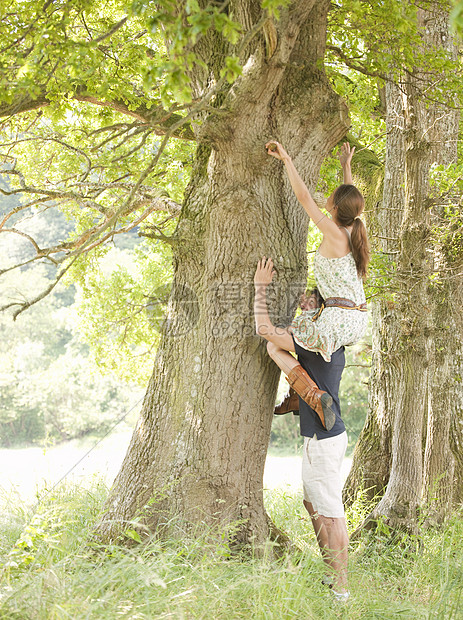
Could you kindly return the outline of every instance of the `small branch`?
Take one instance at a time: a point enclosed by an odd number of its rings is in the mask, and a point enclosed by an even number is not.
[[[0,276],[6,273],[15,269],[20,268],[29,264],[36,261],[38,258],[37,256],[33,257],[33,258],[23,262],[4,269],[0,269]],[[47,256],[46,258],[47,258],[57,266],[60,264],[52,258]]]
[[[109,131],[114,131],[122,129],[125,131],[138,127],[143,126],[149,126],[149,123],[141,123],[140,121],[136,121],[132,123],[116,123],[112,125],[108,126],[101,127],[93,130],[87,134],[89,137],[93,136]]]
[[[28,203],[24,205],[20,205],[12,209],[9,213],[5,214],[4,218],[0,222],[0,231],[2,230],[4,225],[10,217],[19,212],[27,209],[32,206],[45,202],[49,200],[48,198],[41,198],[34,201]],[[0,187],[0,193],[3,193],[1,189]]]
[[[125,140],[118,144],[113,148],[116,148],[132,137],[138,135],[141,131],[150,129],[150,125],[146,123],[138,123],[127,124],[125,128],[111,134],[101,142],[92,147],[91,151],[96,151],[100,150],[103,146],[125,134],[126,136]],[[91,132],[88,136],[96,135],[96,132]],[[134,129],[133,133],[128,133]],[[116,125],[113,126],[115,129]]]
[[[141,148],[143,147],[146,141],[153,131],[151,130],[146,130],[140,142],[126,153],[115,158],[111,160],[111,164],[124,160],[132,155]],[[129,139],[135,136],[134,135],[128,136],[113,148],[117,149]]]
[[[39,254],[40,254],[44,251],[40,249],[38,245],[32,237],[26,233],[22,231],[12,228],[6,229],[4,229],[0,232],[8,232],[16,234],[24,237],[28,239],[35,249],[38,255]]]
[[[100,42],[109,37],[122,27],[127,21],[128,20],[128,16],[126,16],[117,23],[106,33],[97,38],[92,40],[92,42]]]
[[[376,71],[368,70],[364,65],[354,62],[353,59],[348,56],[343,52],[341,48],[331,45],[327,45],[326,49],[333,52],[343,61],[345,65],[352,69],[370,77],[380,78],[385,81],[393,81],[386,75]]]
[[[13,320],[16,320],[17,316],[24,311],[48,295],[55,287],[72,265],[74,261],[70,261],[72,262],[62,270],[58,275],[54,282],[53,282],[43,291],[37,296],[30,301],[20,302],[13,302],[1,307],[0,308],[0,312],[4,311],[14,306],[18,305],[21,307],[13,313]]]
[[[101,239],[96,242],[85,248],[86,253],[95,247],[102,244],[102,243],[118,234],[128,232],[134,228],[144,220],[151,214],[154,209],[150,208],[145,211],[136,221],[131,223],[124,227],[110,232]]]
[[[395,237],[393,238],[380,235],[376,234],[371,234],[370,236],[371,238],[375,238],[383,240],[394,241],[398,241],[399,239],[399,237]]]
[[[142,231],[137,234],[142,237],[145,237],[162,241],[172,246],[178,243],[178,239],[174,236],[165,236],[162,232],[156,225],[151,225],[146,228],[154,229],[158,231],[158,234]]]
[[[375,138],[372,142],[367,145],[364,146],[356,151],[358,153],[364,151],[362,150],[367,150],[380,139],[388,135],[389,132],[385,131],[387,132],[384,132]]]

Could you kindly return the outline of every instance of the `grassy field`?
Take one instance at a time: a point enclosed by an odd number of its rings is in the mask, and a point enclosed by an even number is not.
[[[105,485],[96,481],[90,490],[68,484],[42,496],[40,504],[34,508],[21,505],[11,497],[3,497],[0,534],[1,577],[0,592],[0,617],[22,620],[51,619],[222,619],[320,619],[463,618],[463,513],[457,514],[441,528],[423,531],[420,539],[390,536],[386,531],[366,537],[355,544],[350,555],[351,601],[345,605],[331,601],[330,592],[321,584],[323,569],[309,521],[302,507],[299,495],[277,489],[266,492],[267,510],[278,526],[288,533],[304,553],[275,561],[268,551],[258,558],[232,556],[228,547],[226,532],[222,533],[220,544],[211,545],[208,537],[179,534],[167,542],[153,539],[147,544],[98,546],[91,542],[90,532],[107,492]],[[358,503],[348,514],[350,530],[359,523],[367,507]]]

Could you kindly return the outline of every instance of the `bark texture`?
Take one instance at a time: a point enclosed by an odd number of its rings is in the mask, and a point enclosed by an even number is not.
[[[243,76],[230,88],[224,88],[214,103],[221,113],[205,115],[197,131],[198,147],[194,171],[179,220],[174,249],[174,280],[166,323],[142,410],[126,456],[97,529],[99,535],[106,540],[118,537],[136,516],[147,533],[180,519],[183,527],[232,526],[236,543],[261,545],[273,530],[263,504],[263,474],[279,372],[268,356],[264,342],[254,334],[252,281],[257,260],[263,255],[273,257],[279,275],[270,295],[274,321],[287,324],[295,310],[299,293],[305,288],[307,217],[294,198],[281,165],[266,154],[264,144],[273,137],[286,145],[304,179],[313,187],[323,158],[345,133],[349,122],[343,102],[334,94],[320,66],[324,51],[328,2],[303,1],[291,4],[278,23],[268,22],[259,41],[245,51]],[[228,47],[214,35],[200,41],[200,51],[210,70],[191,76],[196,96],[202,96],[215,78]],[[245,29],[252,29],[261,17],[259,2],[230,2]]]
[[[344,500],[349,506],[361,490],[368,499],[383,493],[388,482],[392,457],[391,439],[392,435],[392,412],[397,401],[397,389],[400,372],[400,359],[398,355],[398,341],[400,330],[400,322],[396,312],[394,297],[394,284],[384,297],[372,301],[372,368],[369,385],[369,408],[366,422],[355,448],[352,466],[344,488]],[[392,82],[387,82],[385,89],[387,141],[382,200],[373,205],[369,225],[374,251],[382,253],[392,271],[399,252],[399,234],[404,208],[404,136],[403,100],[400,88]]]
[[[431,232],[443,219],[438,207],[433,210],[429,187],[429,171],[431,163],[448,164],[455,161],[458,135],[458,116],[456,111],[435,102],[427,102],[421,94],[436,76],[417,66],[400,85],[388,84],[386,89],[388,140],[383,202],[378,215],[378,224],[385,231],[381,251],[397,256],[397,269],[391,298],[377,302],[374,309],[373,346],[373,368],[371,380],[369,415],[355,452],[353,466],[345,488],[345,499],[353,502],[359,490],[368,488],[370,497],[377,493],[384,495],[367,522],[382,516],[393,526],[416,527],[418,510],[425,509],[432,520],[441,520],[448,513],[461,489],[461,469],[455,468],[455,460],[461,461],[461,383],[458,366],[461,362],[461,332],[454,317],[455,302],[461,289],[461,278],[455,277],[453,266],[446,264],[445,253],[436,245]],[[448,16],[436,5],[435,9],[418,11],[424,46],[444,49],[449,57],[455,58],[455,48],[449,35]],[[441,285],[433,284],[432,274],[438,274]]]
[[[459,320],[460,310],[458,302],[461,298],[462,278],[458,276],[459,266],[450,262],[438,239],[433,248],[433,269],[441,276],[429,290],[432,303],[433,347],[430,371],[429,400],[429,409],[426,430],[426,444],[424,456],[424,480],[422,498],[431,522],[440,522],[449,514],[455,501],[461,501],[458,491],[462,485],[463,470],[456,467],[456,459],[462,458],[461,453],[452,450],[452,436],[454,445],[462,442],[461,418],[463,393],[460,376],[463,341],[463,323]],[[430,137],[431,161],[447,166],[457,162],[457,145],[459,129],[459,110],[433,104],[427,110],[427,123]],[[449,57],[455,60],[457,56],[457,48],[449,32],[447,15],[440,10],[426,15],[426,39],[429,44],[444,49]],[[431,211],[431,222],[433,227],[446,226],[444,206],[440,201]]]

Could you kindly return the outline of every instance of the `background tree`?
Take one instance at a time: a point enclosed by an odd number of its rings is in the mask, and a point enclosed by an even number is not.
[[[458,136],[458,98],[454,88],[453,107],[442,96],[442,72],[446,62],[457,66],[455,46],[450,36],[447,9],[436,3],[417,13],[418,33],[422,42],[414,50],[414,66],[397,76],[390,74],[386,89],[388,136],[383,201],[376,215],[376,223],[383,232],[381,251],[387,256],[396,257],[397,271],[393,295],[376,303],[370,412],[356,451],[354,463],[345,491],[348,500],[353,498],[360,487],[367,488],[371,494],[387,491],[371,516],[385,516],[390,524],[411,526],[416,520],[418,507],[433,500],[432,514],[442,519],[457,498],[450,489],[461,487],[460,474],[455,471],[453,464],[459,449],[451,450],[461,440],[451,441],[449,430],[459,439],[461,412],[461,386],[458,380],[458,354],[461,347],[461,331],[455,329],[453,341],[449,343],[449,327],[455,324],[455,301],[462,286],[456,260],[451,264],[442,254],[442,242],[454,225],[448,205],[437,207],[432,198],[429,182],[432,163],[445,176],[443,167],[456,163]],[[423,439],[423,420],[428,429]],[[427,444],[423,456],[423,441]]]

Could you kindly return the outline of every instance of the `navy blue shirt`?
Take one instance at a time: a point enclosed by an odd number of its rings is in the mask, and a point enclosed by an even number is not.
[[[325,429],[315,411],[299,397],[300,415],[300,432],[302,436],[312,437],[316,434],[318,440],[336,436],[344,432],[345,428],[341,415],[339,396],[339,387],[341,378],[345,365],[345,354],[344,347],[340,348],[331,355],[331,362],[326,362],[320,354],[300,347],[293,339],[295,350],[299,362],[320,389],[329,393],[333,399],[332,408],[336,416],[335,424],[329,432]]]

